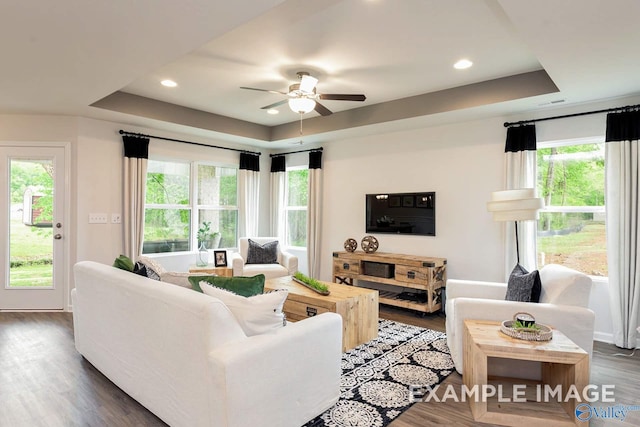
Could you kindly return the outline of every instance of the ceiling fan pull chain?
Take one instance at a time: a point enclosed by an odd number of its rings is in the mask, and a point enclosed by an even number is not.
[[[303,114],[304,113],[300,112],[300,140],[299,144],[302,145],[303,143],[302,139],[303,135],[302,124],[303,118]]]

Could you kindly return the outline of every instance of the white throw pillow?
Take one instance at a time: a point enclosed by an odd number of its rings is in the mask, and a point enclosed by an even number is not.
[[[288,290],[277,290],[270,292],[249,297],[244,297],[223,289],[212,286],[209,282],[201,281],[200,286],[205,294],[212,296],[221,300],[230,310],[234,315],[247,336],[257,335],[272,332],[286,325],[285,315],[282,311],[284,303],[288,295]]]

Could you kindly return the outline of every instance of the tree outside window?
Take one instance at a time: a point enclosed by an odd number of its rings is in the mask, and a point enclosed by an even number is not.
[[[568,141],[551,144],[540,144],[537,153],[538,179],[538,194],[545,199],[545,207],[541,212],[538,224],[538,262],[540,267],[551,263],[564,265],[593,276],[608,276],[606,249],[604,183],[605,172],[604,165],[604,143],[572,143]]]

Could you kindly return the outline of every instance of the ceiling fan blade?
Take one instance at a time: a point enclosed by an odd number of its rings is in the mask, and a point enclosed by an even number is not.
[[[275,94],[277,94],[288,95],[286,94],[288,93],[279,91],[262,89],[257,88],[245,87],[239,87],[242,89],[258,91],[267,92]]]
[[[325,100],[335,100],[356,101],[365,101],[367,97],[363,94],[320,94],[318,98]]]
[[[331,111],[327,108],[318,102],[316,100],[316,104],[314,110],[318,113],[323,116],[327,116],[332,114],[332,111]]]
[[[299,90],[305,93],[313,93],[313,91],[318,81],[319,80],[315,78],[307,74],[308,75],[302,75],[300,83]]]
[[[288,99],[285,99],[269,105],[260,108],[263,109],[270,109],[275,108],[284,104],[288,102]]]

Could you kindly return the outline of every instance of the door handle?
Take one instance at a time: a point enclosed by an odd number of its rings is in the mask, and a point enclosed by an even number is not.
[[[52,237],[57,240],[58,240],[62,239],[62,235],[60,234],[56,234]]]

